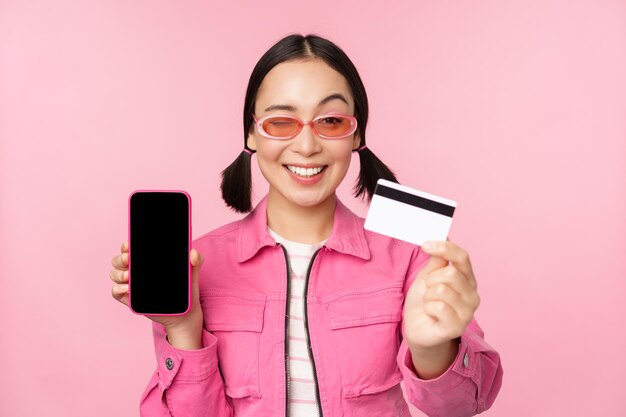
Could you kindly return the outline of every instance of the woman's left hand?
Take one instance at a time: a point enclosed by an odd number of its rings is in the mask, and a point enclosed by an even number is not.
[[[472,270],[468,253],[462,248],[447,239],[446,241],[432,241],[433,245],[432,249],[426,245],[422,246],[422,250],[431,255],[427,265],[419,271],[406,296],[403,313],[404,321],[404,334],[409,347],[413,349],[428,349],[440,346],[462,335],[468,324],[472,321],[474,314],[480,303],[480,298],[477,292],[477,283]]]

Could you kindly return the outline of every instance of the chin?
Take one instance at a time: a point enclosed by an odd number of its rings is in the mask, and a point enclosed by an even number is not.
[[[318,205],[326,201],[331,195],[321,195],[317,193],[310,195],[303,195],[299,193],[295,195],[292,194],[288,199],[292,204],[297,205],[303,207],[313,207]]]
[[[325,201],[323,199],[311,198],[299,198],[295,197],[297,198],[291,198],[290,201],[295,205],[303,207],[313,207],[319,204],[323,201]]]

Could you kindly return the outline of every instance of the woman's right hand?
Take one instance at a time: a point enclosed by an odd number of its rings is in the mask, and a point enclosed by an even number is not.
[[[200,335],[201,334],[203,318],[199,300],[198,279],[198,273],[205,259],[197,250],[193,249],[190,252],[190,260],[192,267],[192,308],[186,314],[177,316],[155,315],[146,315],[150,320],[163,324],[168,334],[173,333],[179,335],[187,333]],[[128,291],[129,273],[128,269],[129,261],[129,252],[127,240],[121,247],[121,254],[117,255],[112,258],[112,266],[115,268],[110,271],[110,278],[115,283],[112,288],[112,297],[129,308],[129,296]]]

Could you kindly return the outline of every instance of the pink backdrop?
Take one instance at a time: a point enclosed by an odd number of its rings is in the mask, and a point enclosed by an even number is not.
[[[362,2],[247,2],[99,1],[49,1],[0,0],[0,416],[137,416],[139,398],[155,366],[149,322],[115,302],[110,295],[110,258],[118,251],[127,231],[127,196],[136,188],[183,188],[194,197],[194,238],[238,216],[226,209],[219,195],[219,173],[242,150],[241,114],[247,78],[260,55],[279,38],[291,32],[315,32],[335,41],[347,51],[362,75],[371,100],[368,145],[397,172],[402,182],[459,201],[450,238],[470,252],[483,302],[476,314],[489,342],[502,354],[505,384],[488,416],[625,416],[626,410],[625,261],[626,237],[626,4],[622,1],[530,1],[386,2],[384,7],[365,6]],[[362,216],[367,210],[349,193],[357,172],[356,158],[339,197]],[[254,172],[257,199],[267,190],[257,168]]]

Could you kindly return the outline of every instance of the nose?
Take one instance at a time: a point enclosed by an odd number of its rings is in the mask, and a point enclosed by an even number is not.
[[[310,122],[303,126],[301,130],[295,138],[292,149],[296,152],[300,153],[304,156],[308,156],[316,153],[322,150],[321,138],[317,136],[315,132],[312,127],[312,123]]]

